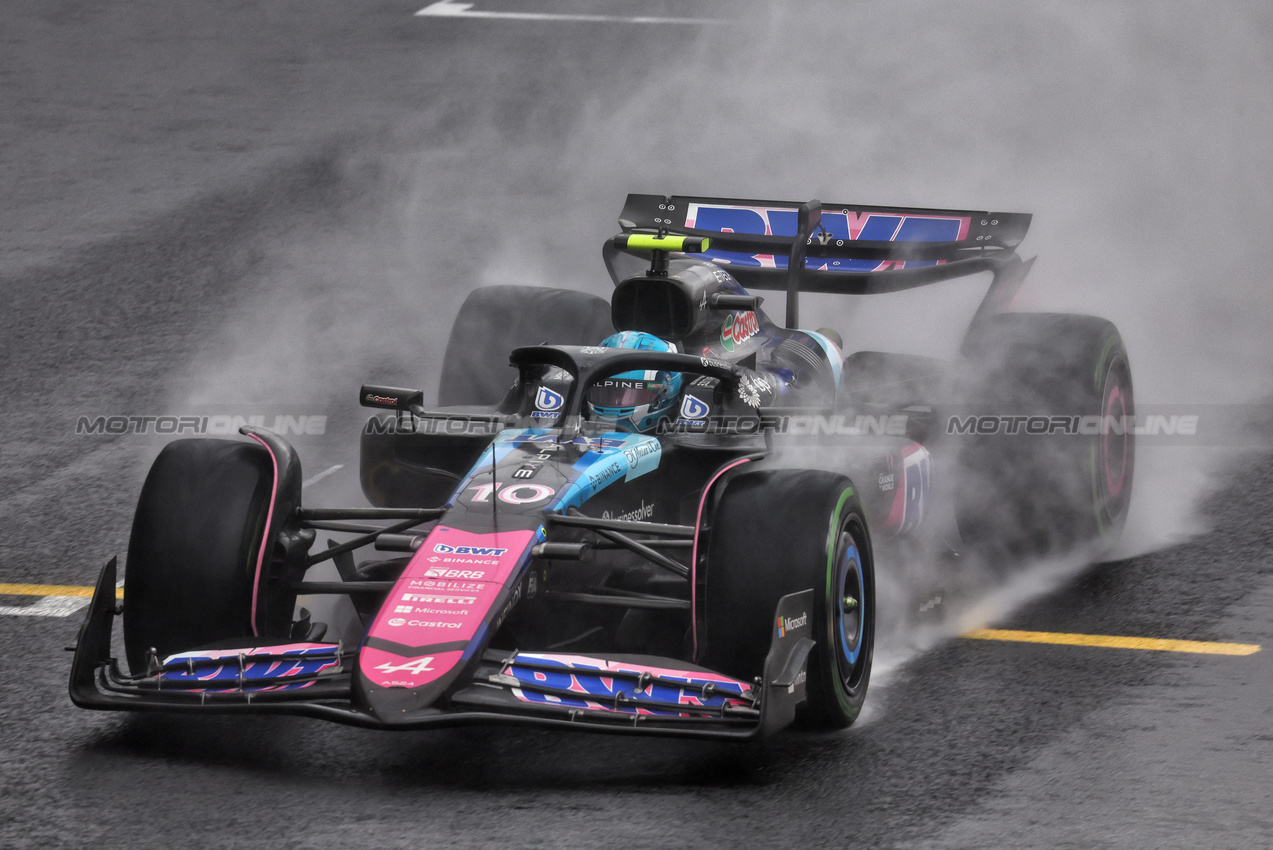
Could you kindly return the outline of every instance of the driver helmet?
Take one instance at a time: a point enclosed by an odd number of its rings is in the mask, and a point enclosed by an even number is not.
[[[608,424],[618,431],[645,433],[653,431],[661,421],[672,415],[682,387],[682,373],[663,370],[645,370],[621,373],[597,382],[588,388],[585,398],[590,420]],[[608,337],[599,344],[603,347],[677,353],[676,346],[649,333],[634,331],[623,331]]]

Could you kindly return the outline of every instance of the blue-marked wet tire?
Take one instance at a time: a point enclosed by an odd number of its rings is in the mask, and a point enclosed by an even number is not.
[[[873,655],[876,610],[873,556],[868,528],[853,483],[842,475],[818,470],[754,470],[737,475],[728,482],[711,517],[705,579],[701,664],[748,681],[762,674],[773,628],[772,620],[779,598],[790,593],[813,588],[815,601],[809,636],[817,642],[808,662],[808,701],[801,713],[807,725],[820,729],[842,728],[857,719],[867,692]]]
[[[1009,313],[990,316],[969,338],[965,347],[965,413],[969,416],[1017,417],[1017,433],[1006,433],[1006,423],[997,433],[956,435],[960,471],[955,515],[966,546],[1000,564],[1021,556],[1042,556],[1088,546],[1095,558],[1111,550],[1120,537],[1130,502],[1134,465],[1134,399],[1128,354],[1115,325],[1092,315]],[[1075,433],[1027,433],[1028,416],[1037,424],[1078,423]]]
[[[152,647],[159,657],[220,641],[252,635],[252,598],[259,548],[264,534],[273,481],[273,466],[267,450],[255,443],[208,439],[177,440],[165,446],[153,464],[141,492],[132,527],[125,577],[124,640],[129,667],[134,674],[145,672],[147,653]]]

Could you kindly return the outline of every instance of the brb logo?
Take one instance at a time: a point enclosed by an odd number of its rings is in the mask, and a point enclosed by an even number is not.
[[[560,411],[564,404],[564,396],[546,387],[541,386],[536,393],[535,408],[531,415],[534,418],[548,418],[555,417]]]
[[[491,556],[502,556],[508,551],[507,548],[479,547],[471,546],[451,546],[447,544],[439,543],[434,546],[434,551],[438,553],[449,554]]]
[[[731,351],[759,332],[759,324],[756,315],[753,311],[746,311],[726,318],[722,329],[721,342],[727,351]]]

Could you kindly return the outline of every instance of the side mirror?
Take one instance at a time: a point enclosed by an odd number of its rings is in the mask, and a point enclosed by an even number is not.
[[[399,388],[370,385],[363,385],[360,390],[360,396],[359,401],[361,406],[403,412],[410,412],[414,409],[418,410],[423,405],[423,390]]]

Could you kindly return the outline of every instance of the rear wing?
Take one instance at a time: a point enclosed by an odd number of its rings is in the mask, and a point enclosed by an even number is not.
[[[630,194],[618,221],[624,233],[662,231],[709,239],[709,248],[701,253],[683,255],[721,263],[744,288],[787,291],[787,326],[796,327],[798,292],[869,294],[898,291],[983,271],[993,271],[995,280],[978,314],[1001,310],[1019,285],[1029,267],[1014,252],[1030,227],[1031,214],[964,210],[824,204],[816,200],[801,202]],[[602,253],[614,282],[641,272],[639,253],[608,244]]]

